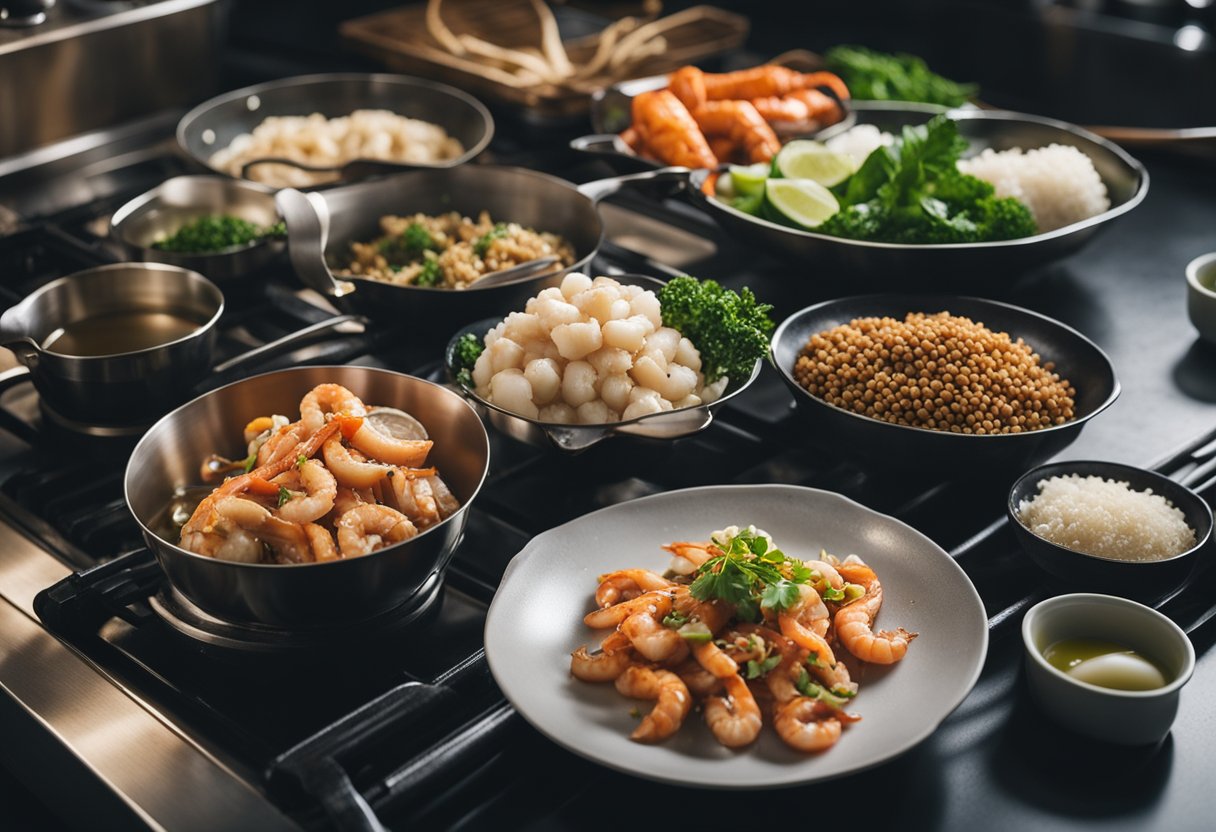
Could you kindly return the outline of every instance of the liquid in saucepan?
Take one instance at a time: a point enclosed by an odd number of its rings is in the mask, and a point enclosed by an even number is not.
[[[1044,652],[1044,657],[1051,665],[1078,680],[1103,687],[1127,691],[1151,690],[1165,686],[1167,682],[1166,676],[1154,662],[1123,645],[1101,640],[1080,638],[1062,640],[1051,645]]]
[[[43,349],[59,354],[84,357],[120,354],[160,346],[190,335],[206,323],[206,319],[193,318],[177,312],[149,311],[136,311],[103,314],[75,321],[52,332],[42,343]]]

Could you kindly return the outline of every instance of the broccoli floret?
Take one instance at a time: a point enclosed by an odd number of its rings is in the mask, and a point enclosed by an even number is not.
[[[757,302],[753,293],[746,286],[738,293],[724,288],[712,280],[701,281],[689,276],[681,276],[669,281],[659,292],[663,324],[677,330],[691,341],[700,353],[703,372],[707,381],[712,382],[724,376],[738,380],[748,378],[757,360],[767,352],[768,336],[774,325],[768,314],[772,307]]]
[[[433,257],[429,257],[423,262],[421,270],[414,279],[414,285],[424,287],[432,287],[438,284],[441,280],[442,276],[442,272],[437,259]]]
[[[508,232],[507,226],[502,223],[498,223],[489,231],[475,240],[473,244],[473,248],[476,254],[480,257],[484,257],[495,240],[506,236]]]
[[[429,231],[422,225],[418,223],[412,223],[399,235],[382,239],[378,245],[380,251],[391,265],[399,266],[407,264],[421,256],[427,251],[435,251],[439,248]]]
[[[881,240],[885,220],[885,210],[879,201],[875,200],[844,207],[814,230],[820,233],[852,239],[869,240]]]
[[[1027,206],[1015,198],[1008,197],[1004,198],[991,197],[980,202],[978,208],[981,213],[980,225],[984,230],[984,240],[1006,240],[1027,237],[1039,233],[1036,223]]]
[[[453,356],[453,365],[456,370],[456,380],[462,385],[469,388],[474,386],[471,374],[472,369],[485,348],[483,340],[472,333],[465,333],[456,343]]]

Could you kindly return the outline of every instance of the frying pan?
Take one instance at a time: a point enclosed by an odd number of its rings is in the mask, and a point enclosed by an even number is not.
[[[897,244],[846,239],[788,227],[739,211],[702,193],[711,170],[691,171],[686,192],[691,202],[716,220],[723,229],[757,251],[782,257],[806,267],[808,277],[831,267],[855,274],[868,286],[898,285],[903,290],[935,291],[961,284],[976,286],[995,277],[1016,274],[1069,255],[1087,244],[1103,226],[1137,206],[1147,194],[1149,178],[1145,167],[1116,144],[1073,125],[1060,121],[1013,112],[960,109],[947,111],[970,146],[967,156],[989,148],[999,151],[1016,147],[1031,149],[1055,143],[1077,147],[1089,156],[1108,190],[1111,207],[1103,213],[1053,231],[1019,239],[980,243],[928,245]],[[899,103],[853,102],[858,124],[874,124],[881,130],[898,134],[905,125],[922,125],[939,112],[933,108]],[[588,152],[612,153],[611,146],[603,143],[616,137],[603,136],[575,139],[571,147]]]
[[[681,187],[690,172],[684,168],[672,168],[600,180],[577,186],[556,177],[516,167],[479,165],[415,171],[374,181],[307,193],[288,188],[279,192],[275,200],[287,226],[290,261],[303,282],[345,308],[374,319],[389,320],[411,332],[444,332],[479,319],[502,315],[545,286],[556,285],[565,272],[585,270],[603,240],[603,224],[595,206],[602,199],[627,186]],[[351,243],[380,237],[379,217],[388,214],[440,214],[454,211],[475,218],[484,210],[497,222],[511,222],[564,237],[575,250],[574,264],[480,289],[476,283],[464,290],[398,285],[357,277],[335,277],[328,264],[345,260]]]
[[[269,116],[306,116],[317,112],[328,118],[343,117],[359,109],[387,110],[399,115],[436,124],[461,143],[465,150],[461,156],[425,167],[445,167],[459,165],[478,156],[494,136],[494,122],[489,112],[477,99],[455,88],[427,80],[392,74],[332,73],[280,79],[228,92],[207,101],[187,113],[177,125],[178,146],[205,167],[211,167],[210,160],[217,151],[228,147],[237,136],[250,133]],[[333,168],[315,168],[290,162],[282,163],[305,170],[337,172],[336,179],[351,181],[378,174],[418,168],[425,165],[388,162],[371,159],[357,159]]]
[[[152,427],[134,449],[125,472],[124,487],[127,504],[173,587],[204,612],[230,623],[284,629],[313,629],[357,622],[402,605],[441,574],[462,535],[469,505],[475,498],[488,471],[489,447],[487,434],[474,409],[453,391],[417,378],[385,370],[351,366],[320,366],[284,370],[251,377],[212,391],[166,415]],[[300,399],[316,385],[331,382],[346,386],[367,403],[397,408],[411,414],[424,425],[434,445],[428,459],[462,505],[455,514],[413,538],[362,557],[296,565],[251,564],[215,559],[190,552],[176,545],[173,528],[165,522],[165,510],[182,489],[199,484],[199,464],[212,453],[240,456],[244,425],[259,415],[299,413]]]

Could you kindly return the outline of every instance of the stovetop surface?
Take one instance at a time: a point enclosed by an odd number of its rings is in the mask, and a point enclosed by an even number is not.
[[[389,828],[603,828],[619,826],[631,806],[677,806],[680,820],[711,827],[753,819],[759,804],[780,811],[825,799],[853,822],[958,828],[1074,828],[1100,823],[1110,827],[1196,829],[1216,806],[1204,773],[1216,724],[1216,666],[1208,654],[1214,635],[1210,624],[1195,631],[1200,663],[1173,733],[1160,748],[1111,752],[1045,723],[1021,689],[1018,620],[1031,601],[1060,590],[1024,559],[1001,518],[1010,472],[928,470],[912,473],[856,463],[805,434],[777,374],[767,366],[751,390],[726,406],[708,431],[673,443],[618,438],[574,458],[520,444],[491,431],[491,469],[435,610],[399,638],[359,645],[342,657],[302,660],[217,654],[172,634],[146,603],[162,583],[122,499],[121,480],[130,442],[73,440],[43,422],[30,386],[18,382],[0,394],[0,512],[76,569],[95,567],[39,607],[52,629],[306,826],[325,827],[326,814],[358,791]],[[906,521],[952,552],[975,582],[993,619],[991,652],[975,691],[941,729],[917,749],[878,769],[826,786],[726,800],[712,793],[658,786],[598,768],[552,745],[513,714],[489,678],[480,649],[485,612],[507,562],[533,535],[603,506],[655,492],[698,484],[780,482],[831,489]],[[1216,175],[1165,156],[1147,158],[1153,184],[1146,202],[1083,253],[1006,286],[973,274],[974,293],[1024,305],[1075,326],[1109,352],[1125,393],[1064,455],[1151,464],[1216,427],[1214,352],[1197,341],[1184,316],[1182,267],[1211,244]],[[736,288],[747,284],[774,306],[777,320],[816,300],[866,291],[866,285],[812,263],[786,264],[726,239],[706,220],[680,204],[651,205],[625,197],[608,213],[610,238],[630,245],[607,245],[594,271],[658,271],[644,252],[669,250],[675,227],[688,236],[686,270]],[[117,256],[104,239],[104,217],[129,197],[185,167],[177,156],[154,154],[109,194],[0,240],[0,300],[7,305],[48,280]],[[220,361],[332,315],[281,267],[231,291],[220,340]],[[374,325],[365,332],[331,337],[257,367],[263,371],[302,362],[368,364],[438,379],[440,345]],[[610,173],[605,167],[561,152],[562,139],[516,135],[496,141],[492,160],[538,167],[579,182]],[[1185,625],[1202,618],[1216,593],[1211,569],[1164,609]],[[324,759],[335,759],[352,790],[337,788]]]

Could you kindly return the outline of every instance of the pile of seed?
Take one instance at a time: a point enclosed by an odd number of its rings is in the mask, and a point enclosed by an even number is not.
[[[895,424],[968,434],[1016,433],[1059,425],[1074,418],[1074,389],[1020,339],[1014,341],[1005,333],[996,333],[969,319],[942,312],[935,314],[909,313],[903,321],[888,317],[861,318],[810,337],[794,368],[795,379],[812,394],[834,406]]]

